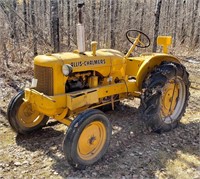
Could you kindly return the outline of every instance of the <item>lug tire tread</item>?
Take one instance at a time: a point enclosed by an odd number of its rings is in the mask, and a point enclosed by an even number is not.
[[[175,128],[184,114],[187,106],[190,94],[189,91],[190,84],[189,79],[189,75],[184,66],[178,63],[170,62],[164,62],[160,64],[162,65],[156,67],[147,77],[144,81],[143,84],[143,92],[141,96],[141,104],[140,109],[142,113],[141,117],[142,115],[143,120],[146,124],[149,129],[155,132],[160,133],[169,131]],[[174,77],[175,75],[181,77],[181,78],[184,83],[186,88],[185,92],[186,92],[185,96],[186,96],[184,105],[181,112],[176,120],[169,124],[165,123],[162,119],[160,115],[160,98],[162,94],[162,89],[167,81]]]

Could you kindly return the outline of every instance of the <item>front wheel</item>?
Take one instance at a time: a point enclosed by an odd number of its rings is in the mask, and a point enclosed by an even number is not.
[[[23,97],[24,99],[24,91],[20,91],[16,96],[12,98],[8,107],[7,116],[9,122],[13,130],[18,133],[23,134],[27,134],[39,129],[43,127],[47,122],[49,118],[43,114],[42,114],[37,111],[33,109],[31,104],[27,102],[24,102]]]
[[[141,103],[142,115],[144,120],[148,127],[149,127],[154,131],[159,133],[169,131],[177,126],[181,118],[184,114],[188,103],[189,95],[189,89],[190,83],[188,79],[188,74],[184,66],[180,64],[171,62],[164,62],[153,71],[146,79],[143,84],[143,93],[141,97]]]
[[[84,169],[87,165],[91,165],[98,161],[105,153],[109,145],[111,136],[111,131],[112,131],[110,122],[104,113],[99,110],[95,109],[91,109],[84,112],[78,115],[73,121],[69,127],[63,142],[63,149],[65,156],[68,161],[69,164],[75,168],[80,169]]]

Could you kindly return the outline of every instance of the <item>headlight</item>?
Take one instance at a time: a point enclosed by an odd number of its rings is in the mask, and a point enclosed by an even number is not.
[[[71,65],[67,64],[64,64],[62,67],[62,71],[65,76],[68,76],[71,72],[72,74],[73,69]]]

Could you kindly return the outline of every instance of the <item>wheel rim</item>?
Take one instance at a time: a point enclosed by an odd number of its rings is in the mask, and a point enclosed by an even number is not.
[[[86,126],[82,132],[80,136],[78,141],[77,152],[81,159],[86,160],[91,160],[95,158],[101,151],[106,141],[106,129],[103,123],[98,121],[94,121]]]
[[[177,79],[173,79],[168,82],[164,87],[162,92],[161,103],[161,115],[165,123],[171,123],[177,119],[181,113],[185,102],[185,93],[186,91],[184,83],[181,79],[177,77]]]
[[[31,104],[27,102],[23,102],[20,106],[18,111],[17,114],[17,118],[21,126],[26,127],[24,128],[29,128],[37,126],[43,119],[44,117],[44,115],[40,113],[39,112],[32,109],[32,105]]]

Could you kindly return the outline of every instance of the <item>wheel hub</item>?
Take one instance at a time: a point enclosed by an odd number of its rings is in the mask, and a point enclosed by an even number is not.
[[[31,116],[34,112],[33,111],[31,105],[27,105],[24,109],[24,115],[27,117]]]
[[[91,136],[89,140],[88,141],[90,145],[93,145],[95,143],[96,139],[96,137],[95,136]]]
[[[20,124],[24,127],[28,128],[33,127],[39,124],[43,119],[44,115],[39,113],[38,111],[34,111],[32,108],[31,104],[27,102],[23,102],[20,107],[17,113],[17,118]]]
[[[85,160],[90,160],[97,156],[99,152],[100,152],[104,145],[106,140],[106,131],[105,127],[102,123],[98,121],[94,121],[84,128],[84,129],[81,134],[78,142],[77,151],[80,157]]]

